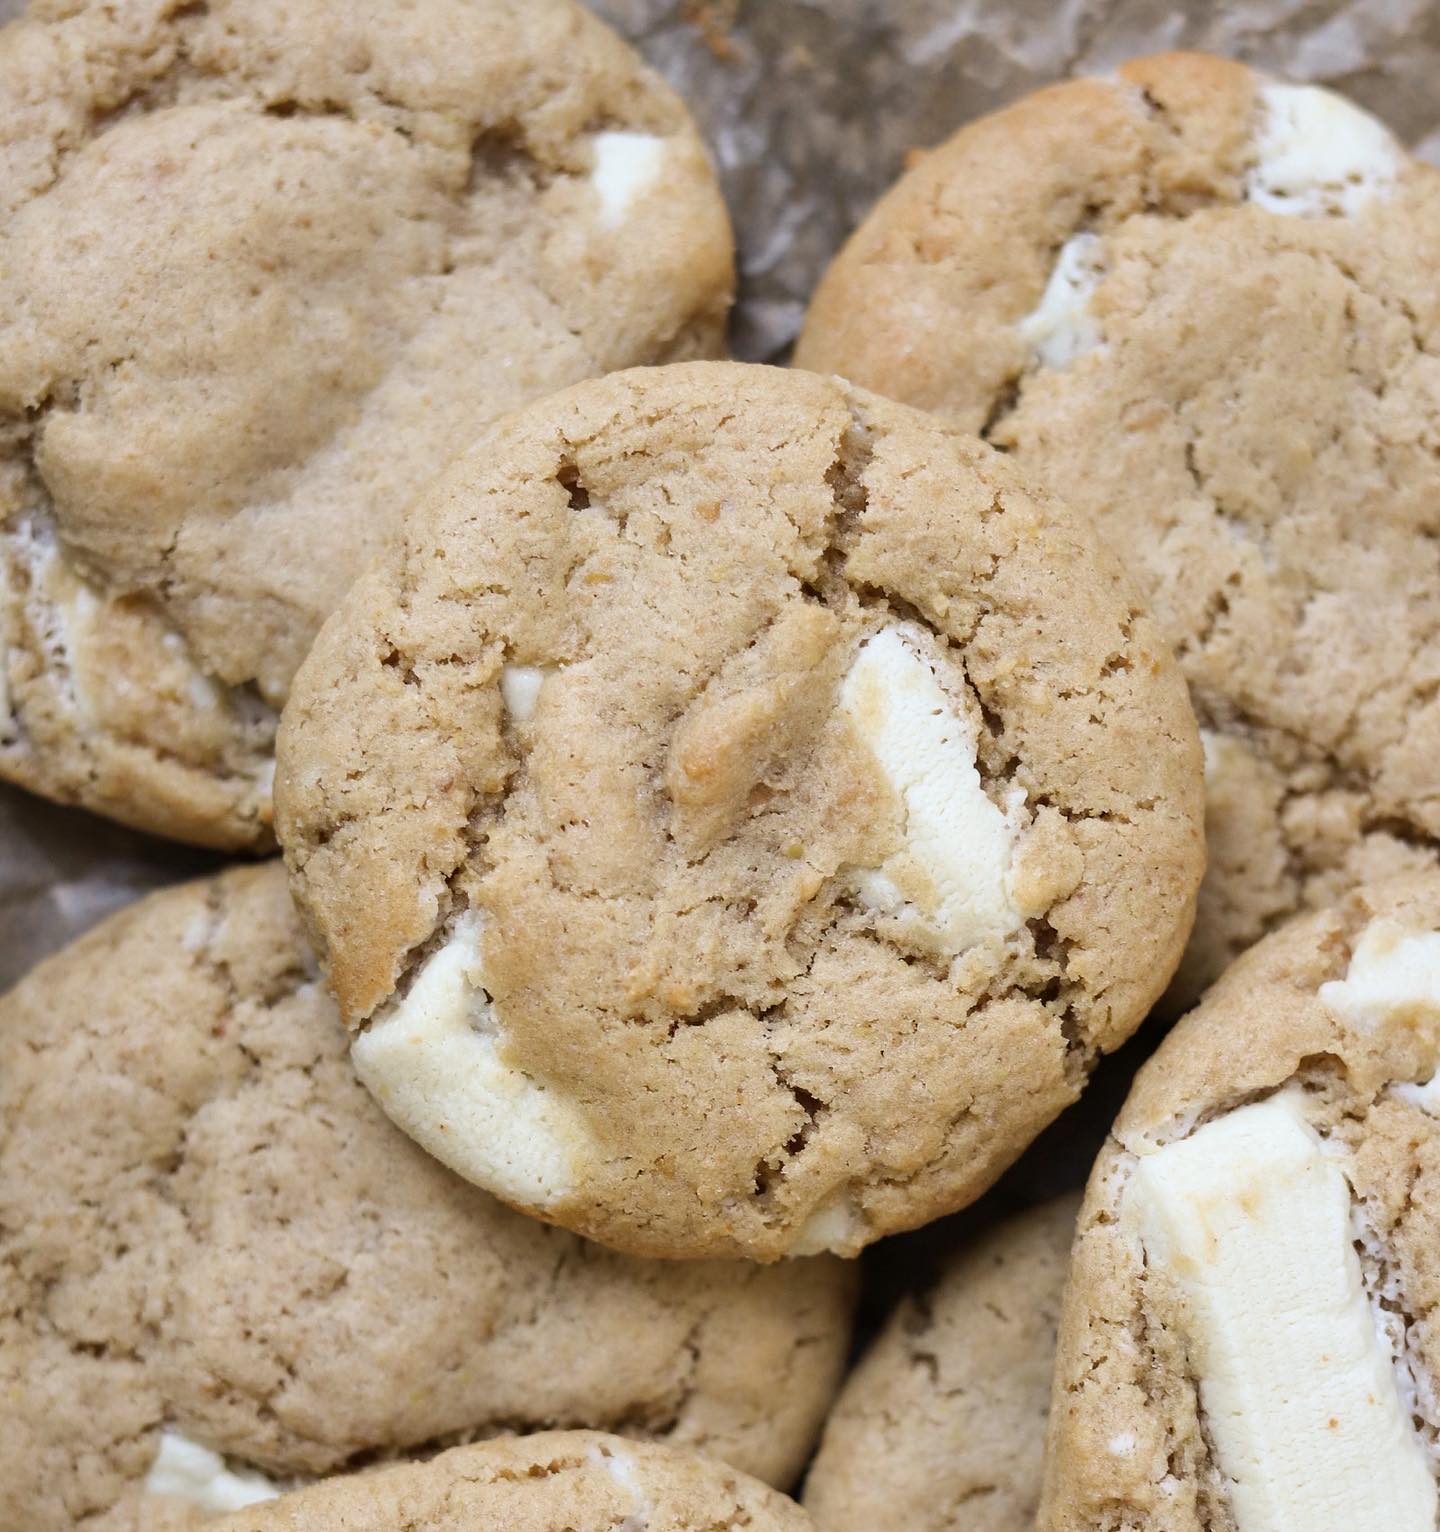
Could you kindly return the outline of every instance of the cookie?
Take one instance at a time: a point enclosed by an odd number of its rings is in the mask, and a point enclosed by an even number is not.
[[[1242,65],[1194,54],[1131,62],[1112,78],[1063,83],[967,127],[900,181],[837,259],[815,299],[798,358],[976,429],[1099,519],[1178,653],[1208,743],[1210,869],[1177,995],[1190,998],[1246,947],[1297,908],[1324,905],[1358,882],[1431,864],[1440,827],[1432,761],[1440,744],[1440,519],[1440,365],[1440,298],[1432,275],[1440,253],[1440,172],[1410,159],[1379,123],[1327,91],[1275,82]]]
[[[635,1254],[758,1258],[827,1248],[845,1252],[968,1203],[1080,1089],[1095,1056],[1129,1034],[1166,980],[1188,929],[1201,858],[1199,753],[1183,685],[1151,621],[1088,528],[981,444],[917,413],[815,376],[718,362],[635,371],[578,387],[496,424],[415,506],[402,547],[355,585],[299,674],[280,729],[276,817],[297,893],[325,953],[361,1075],[396,1122],[453,1167],[514,1205]]]
[[[1060,1332],[1040,1528],[1242,1532],[1362,1527],[1431,1532],[1440,1511],[1437,1495],[1440,1262],[1435,1227],[1440,1194],[1440,872],[1429,871],[1356,889],[1333,910],[1297,917],[1233,965],[1144,1067],[1097,1163],[1082,1207]]]
[[[278,863],[160,893],[128,909],[41,966],[0,1004],[0,1509],[0,1532],[134,1532],[178,1528],[291,1484],[363,1463],[526,1426],[589,1425],[696,1447],[784,1485],[802,1466],[845,1362],[853,1273],[828,1259],[776,1266],[637,1263],[510,1212],[446,1170],[394,1129],[353,1076],[341,1028],[301,936]]]
[[[715,1532],[744,1527],[756,1532],[806,1532],[814,1524],[793,1501],[762,1484],[694,1453],[626,1440],[596,1432],[576,1431],[503,1438],[451,1451],[427,1463],[409,1464],[343,1477],[234,1514],[215,1525],[215,1532],[395,1532],[471,1532],[484,1527],[516,1532]]]
[[[337,0],[135,0],[36,0],[28,17],[0,32],[0,776],[155,832],[228,849],[268,844],[274,727],[292,675],[321,622],[418,490],[488,419],[565,384],[632,364],[720,352],[732,277],[728,221],[706,153],[682,104],[620,39],[571,0],[422,0],[400,11]]]
[[[915,1532],[1032,1532],[1038,1499],[1059,1309],[1079,1198],[1067,1196],[1015,1218],[951,1258],[931,1290],[903,1301],[846,1384],[833,1408],[805,1484],[804,1505],[824,1532],[874,1532],[885,1527]]]

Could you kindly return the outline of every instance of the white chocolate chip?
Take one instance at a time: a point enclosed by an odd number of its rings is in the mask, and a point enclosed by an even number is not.
[[[791,1257],[807,1257],[831,1252],[847,1254],[864,1239],[866,1224],[846,1192],[817,1207],[800,1227],[787,1253]]]
[[[274,782],[276,766],[274,756],[267,758],[261,765],[256,775],[256,791],[261,800],[269,800],[273,795]]]
[[[1175,1291],[1192,1366],[1238,1532],[1334,1532],[1340,1528],[1385,1528],[1387,1532],[1435,1532],[1438,1494],[1421,1442],[1406,1412],[1393,1356],[1379,1332],[1363,1284],[1348,1184],[1303,1115],[1297,1093],[1290,1090],[1255,1106],[1243,1107],[1140,1159],[1126,1192],[1125,1213],[1138,1229],[1151,1275]]]
[[[977,767],[979,723],[973,708],[963,712],[943,690],[931,666],[895,626],[872,636],[861,648],[842,685],[840,703],[900,801],[905,845],[879,868],[861,870],[855,875],[861,898],[880,913],[899,918],[927,934],[947,955],[954,956],[988,939],[1005,937],[1024,922],[1010,895],[1009,880],[1024,793],[1014,793],[1006,812],[985,793]]]
[[[1369,922],[1354,948],[1345,978],[1321,985],[1319,999],[1333,1014],[1355,1027],[1369,1031],[1386,1024],[1405,1024],[1422,1019],[1430,1021],[1440,1020],[1440,933],[1410,931],[1392,919],[1380,917]]]
[[[93,679],[86,649],[95,639],[100,602],[91,587],[66,567],[56,552],[52,584],[57,635],[64,654],[77,712],[86,723],[93,726],[97,717],[96,699],[90,684]]]
[[[1249,758],[1249,752],[1232,736],[1202,727],[1200,734],[1203,757],[1204,776],[1207,787],[1219,784],[1243,767],[1243,763]]]
[[[283,1490],[273,1482],[256,1471],[229,1469],[220,1455],[172,1430],[164,1430],[160,1435],[157,1453],[144,1484],[146,1493],[183,1500],[209,1516],[236,1511],[251,1505],[278,1498]]]
[[[1061,249],[1038,307],[1019,322],[1018,329],[1039,365],[1049,368],[1064,368],[1080,356],[1100,346],[1103,337],[1089,304],[1104,275],[1100,237],[1092,233],[1079,233],[1067,241]]]
[[[532,721],[542,687],[552,668],[529,665],[507,664],[502,668],[501,681],[502,698],[509,716],[515,723],[524,724]]]
[[[600,200],[602,226],[613,228],[622,224],[633,201],[658,178],[666,149],[665,140],[650,134],[627,131],[604,131],[594,137],[594,167],[590,181]]]
[[[1133,1453],[1137,1440],[1133,1433],[1119,1433],[1108,1440],[1107,1450],[1110,1455],[1118,1457],[1125,1457]]]
[[[0,743],[5,743],[14,739],[16,732],[13,697],[9,679],[9,646],[0,640]]]
[[[1426,1082],[1418,1083],[1402,1082],[1393,1087],[1395,1095],[1433,1116],[1440,1117],[1440,1072]]]
[[[1393,137],[1379,121],[1344,98],[1320,87],[1271,83],[1261,88],[1261,123],[1255,139],[1257,159],[1246,179],[1247,199],[1273,213],[1292,216],[1353,215],[1397,181],[1403,157]]]
[[[592,1449],[591,1458],[600,1464],[614,1481],[629,1494],[634,1508],[616,1528],[614,1532],[647,1532],[652,1509],[636,1476],[634,1460],[627,1454],[614,1448]]]
[[[482,923],[471,911],[457,921],[446,942],[426,960],[408,993],[354,1040],[352,1055],[358,1075],[392,1120],[433,1155],[467,1179],[507,1199],[533,1207],[550,1207],[572,1188],[576,1155],[588,1136],[576,1108],[504,1061],[500,1023],[486,988],[482,968]]]

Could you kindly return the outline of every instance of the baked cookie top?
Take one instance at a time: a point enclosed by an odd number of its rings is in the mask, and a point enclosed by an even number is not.
[[[340,1477],[275,1501],[248,1508],[215,1524],[214,1532],[395,1532],[472,1532],[479,1528],[521,1532],[714,1532],[743,1527],[755,1532],[809,1532],[814,1523],[793,1501],[762,1484],[699,1455],[586,1430],[503,1438],[450,1451],[433,1460]]]
[[[801,364],[844,375],[983,433],[1100,519],[1177,651],[1208,741],[1210,870],[1180,988],[1191,997],[1236,955],[1297,906],[1325,904],[1354,882],[1429,863],[1440,828],[1433,762],[1440,739],[1440,434],[1440,173],[1409,158],[1379,123],[1327,91],[1275,82],[1242,65],[1193,54],[1132,62],[1112,78],[1063,83],[967,127],[901,181],[846,247],[817,294],[799,350]]]
[[[1143,1528],[1166,1532],[1308,1532],[1351,1525],[1428,1532],[1436,1525],[1440,1272],[1435,1223],[1440,1191],[1440,874],[1430,871],[1358,889],[1332,910],[1296,918],[1239,960],[1171,1034],[1141,1073],[1095,1168],[1081,1213],[1060,1335],[1041,1526],[1045,1529]]]
[[[496,424],[418,503],[401,547],[356,583],[299,674],[280,729],[277,820],[297,892],[326,955],[361,1075],[396,1121],[449,1164],[511,1203],[634,1253],[679,1256],[857,1249],[880,1234],[927,1221],[972,1199],[1080,1089],[1093,1058],[1128,1035],[1166,981],[1188,928],[1201,857],[1199,750],[1183,686],[1154,626],[1084,522],[1024,483],[1000,456],[928,417],[807,373],[700,363],[632,372],[578,387]]]
[[[879,1527],[905,1528],[907,1532],[1032,1532],[1039,1493],[1060,1303],[1079,1198],[1068,1195],[1008,1221],[950,1258],[934,1287],[901,1303],[843,1388],[828,1418],[821,1444],[805,1480],[804,1505],[825,1532],[872,1532]]]
[[[621,40],[571,0],[422,0],[399,11],[335,0],[132,0],[41,0],[0,35],[0,776],[156,832],[232,849],[267,844],[275,715],[316,629],[416,492],[491,417],[575,380],[637,363],[719,352],[732,280],[729,227],[711,167],[683,105]]]
[[[830,1259],[774,1266],[638,1263],[506,1210],[423,1153],[389,1123],[354,1077],[334,1009],[314,969],[277,864],[152,895],[50,960],[0,1003],[0,1508],[0,1532],[155,1532],[354,1463],[527,1425],[592,1425],[696,1447],[785,1485],[803,1464],[845,1361],[854,1273]]]

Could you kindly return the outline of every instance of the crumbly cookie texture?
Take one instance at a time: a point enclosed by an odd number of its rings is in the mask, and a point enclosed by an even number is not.
[[[1096,1054],[1128,1036],[1167,979],[1188,929],[1201,860],[1199,751],[1183,685],[1153,624],[1089,529],[981,444],[915,412],[806,373],[702,363],[621,374],[568,392],[498,424],[418,504],[402,547],[358,582],[302,669],[281,726],[276,812],[296,890],[325,953],[363,1077],[389,1112],[435,1154],[513,1203],[620,1248],[664,1257],[856,1249],[884,1232],[925,1222],[972,1199],[1080,1089]]]
[[[1327,912],[1296,917],[1232,966],[1142,1070],[1094,1170],[1080,1217],[1060,1331],[1040,1527],[1045,1532],[1140,1528],[1150,1532],[1306,1532],[1362,1524],[1429,1532],[1440,1513],[1440,1341],[1434,1318],[1440,1292],[1434,1221],[1440,1186],[1440,876],[1433,870],[1359,888]]]
[[[570,0],[424,0],[402,10],[332,1],[39,0],[0,37],[0,636],[0,776],[146,829],[228,849],[268,844],[275,716],[317,628],[417,491],[490,418],[568,383],[637,363],[720,353],[732,279],[729,226],[709,161],[682,104],[620,39]]]
[[[828,1418],[821,1445],[807,1475],[803,1504],[826,1532],[871,1532],[880,1527],[904,1528],[909,1532],[1032,1532],[1040,1489],[1046,1416],[1049,1408],[1058,1316],[1079,1198],[1067,1196],[1010,1221],[951,1259],[931,1291],[903,1302],[848,1380]]]
[[[1208,736],[1210,868],[1175,997],[1190,1000],[1238,954],[1297,908],[1323,906],[1357,883],[1432,864],[1440,826],[1432,763],[1440,743],[1440,603],[1440,435],[1440,299],[1432,275],[1440,255],[1440,173],[1409,158],[1377,121],[1327,91],[1271,81],[1242,65],[1193,54],[1131,62],[1112,79],[1063,83],[964,129],[900,181],[839,256],[816,296],[797,357],[977,430],[1099,518],[1176,650]]]
[[[844,1364],[854,1272],[828,1258],[773,1267],[634,1262],[507,1210],[420,1151],[388,1122],[353,1076],[341,1027],[302,937],[278,863],[155,895],[40,966],[0,1006],[0,1532],[155,1532],[263,1500],[324,1473],[527,1426],[593,1426],[697,1448],[783,1486],[805,1461]]]
[[[509,1532],[715,1532],[740,1527],[756,1532],[812,1532],[813,1522],[793,1501],[753,1479],[697,1454],[587,1431],[503,1438],[449,1451],[434,1460],[341,1477],[215,1522],[213,1532],[395,1532],[468,1532],[477,1528],[502,1528]]]

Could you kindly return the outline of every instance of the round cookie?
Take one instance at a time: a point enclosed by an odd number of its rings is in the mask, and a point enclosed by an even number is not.
[[[804,1505],[825,1532],[873,1532],[882,1527],[918,1532],[1032,1532],[1038,1499],[1060,1303],[1079,1198],[1067,1196],[1016,1217],[953,1256],[930,1291],[903,1301],[849,1379],[833,1407],[805,1484]]]
[[[1127,64],[1114,78],[1066,82],[968,126],[901,180],[851,240],[818,290],[797,357],[977,430],[1098,518],[1150,601],[1189,681],[1208,749],[1210,869],[1177,995],[1190,999],[1234,957],[1297,907],[1325,905],[1356,882],[1431,864],[1440,827],[1432,764],[1440,737],[1440,458],[1435,423],[1440,411],[1440,173],[1407,157],[1382,126],[1340,98],[1204,55],[1168,55]]]
[[[148,830],[224,848],[267,845],[276,714],[317,628],[422,485],[490,418],[555,388],[626,365],[720,352],[732,280],[729,225],[709,161],[683,105],[619,38],[571,0],[421,0],[400,10],[335,0],[38,1],[0,36],[0,776]]]
[[[1060,1331],[1040,1527],[1047,1532],[1132,1528],[1153,1532],[1295,1532],[1353,1526],[1429,1532],[1440,1514],[1435,1472],[1440,1462],[1440,1256],[1440,872],[1428,871],[1356,889],[1333,910],[1297,917],[1233,965],[1142,1070],[1097,1162],[1081,1212]]]
[[[180,1527],[296,1480],[521,1426],[590,1425],[694,1446],[784,1485],[803,1465],[845,1362],[854,1272],[829,1260],[775,1266],[637,1263],[510,1212],[424,1154],[388,1122],[353,1076],[341,1028],[299,930],[281,869],[275,863],[161,893],[133,906],[44,964],[0,1003],[0,1483],[0,1532],[125,1532]]]
[[[504,1438],[450,1451],[433,1460],[341,1477],[225,1518],[213,1532],[395,1532],[465,1532],[493,1528],[511,1532],[714,1532],[743,1527],[755,1532],[807,1532],[814,1524],[794,1502],[763,1484],[698,1455],[586,1430]]]
[[[973,1199],[1080,1090],[1095,1056],[1129,1035],[1167,979],[1188,929],[1201,860],[1199,752],[1183,686],[1153,625],[1085,523],[1027,486],[997,454],[928,417],[809,374],[702,362],[586,383],[496,424],[416,504],[401,547],[356,583],[299,674],[279,735],[276,819],[300,900],[325,953],[361,1075],[393,1118],[448,1164],[516,1206],[633,1253],[678,1256],[856,1250],[879,1235],[930,1220]]]

